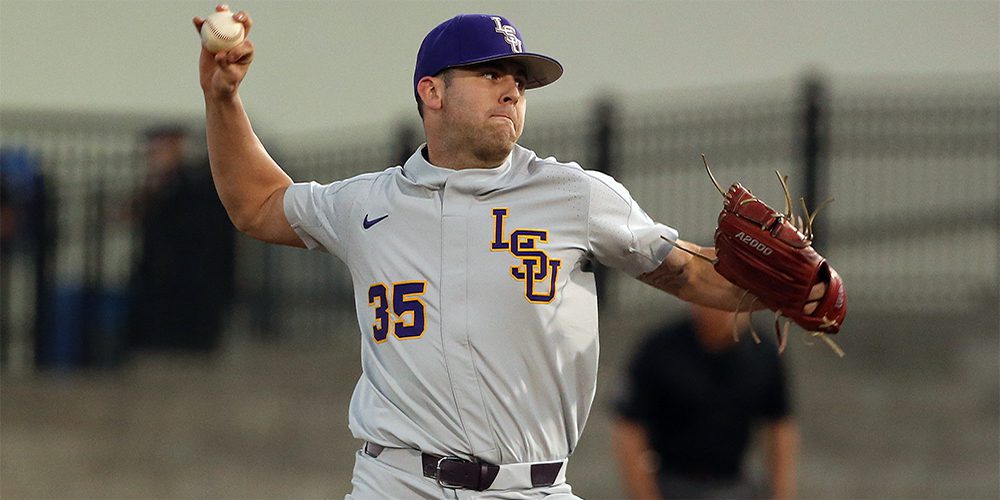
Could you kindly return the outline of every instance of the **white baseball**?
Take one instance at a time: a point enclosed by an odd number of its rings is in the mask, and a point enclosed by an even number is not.
[[[232,11],[227,10],[222,11],[218,11],[206,17],[201,29],[202,44],[209,52],[216,53],[222,51],[228,50],[242,42],[244,38],[244,28],[243,24],[234,20]]]

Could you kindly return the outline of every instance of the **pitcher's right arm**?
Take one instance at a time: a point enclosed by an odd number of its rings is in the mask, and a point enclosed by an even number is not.
[[[290,226],[284,213],[283,200],[286,189],[292,184],[292,180],[269,155],[255,134],[238,93],[239,87],[246,75],[254,54],[254,45],[246,38],[242,43],[229,50],[213,54],[202,47],[199,64],[200,83],[205,97],[207,141],[212,177],[219,196],[231,220],[238,230],[264,242],[301,247],[305,246]],[[234,19],[243,24],[248,35],[253,21],[245,11],[234,13]],[[204,20],[197,17],[192,20],[199,33]],[[225,5],[218,5],[216,11],[226,10]]]

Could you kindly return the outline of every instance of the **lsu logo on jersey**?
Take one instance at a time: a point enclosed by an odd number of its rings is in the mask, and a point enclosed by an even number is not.
[[[492,208],[494,224],[494,236],[491,245],[491,252],[506,251],[520,260],[520,264],[510,268],[510,274],[516,280],[524,283],[524,295],[530,303],[549,303],[555,298],[558,273],[561,265],[561,260],[549,258],[545,251],[538,248],[538,244],[548,242],[548,231],[539,229],[526,229],[518,228],[508,234],[505,230],[505,219],[508,213],[508,208]]]

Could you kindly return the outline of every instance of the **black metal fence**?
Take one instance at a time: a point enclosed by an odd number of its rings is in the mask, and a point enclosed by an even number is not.
[[[682,238],[708,245],[721,201],[703,169],[699,155],[705,152],[720,183],[741,182],[767,201],[781,206],[783,198],[774,170],[791,175],[793,195],[806,197],[811,208],[828,195],[837,198],[819,217],[816,243],[836,265],[850,289],[852,310],[946,313],[985,308],[995,313],[1000,299],[998,280],[1000,117],[1000,93],[991,77],[927,81],[830,81],[808,78],[799,83],[593,100],[585,106],[533,109],[521,143],[539,153],[608,172],[622,182],[653,218],[680,229]],[[136,243],[134,222],[121,215],[121,208],[136,190],[142,174],[139,131],[163,118],[152,116],[73,116],[6,110],[0,115],[6,172],[20,172],[22,181],[10,182],[5,172],[5,197],[21,211],[16,227],[4,218],[2,312],[2,360],[6,369],[30,368],[42,345],[71,345],[90,353],[87,358],[98,365],[111,354]],[[234,329],[275,336],[354,331],[351,279],[345,267],[323,254],[273,247],[243,238],[238,250],[238,303]],[[420,136],[413,124],[398,126],[362,145],[321,141],[293,145],[281,138],[263,139],[294,179],[324,182],[397,164],[416,146]],[[671,307],[660,293],[615,272],[601,278],[602,315],[632,315],[650,303]],[[68,337],[56,343],[38,341],[56,334]],[[67,306],[83,312],[68,315]]]

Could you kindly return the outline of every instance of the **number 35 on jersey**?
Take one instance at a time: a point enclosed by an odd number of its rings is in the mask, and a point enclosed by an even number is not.
[[[374,322],[372,326],[373,337],[376,343],[382,343],[386,341],[390,332],[399,340],[404,340],[420,338],[425,330],[425,304],[421,298],[427,289],[425,280],[395,282],[390,284],[378,283],[370,286],[368,292],[368,304],[374,307]]]

